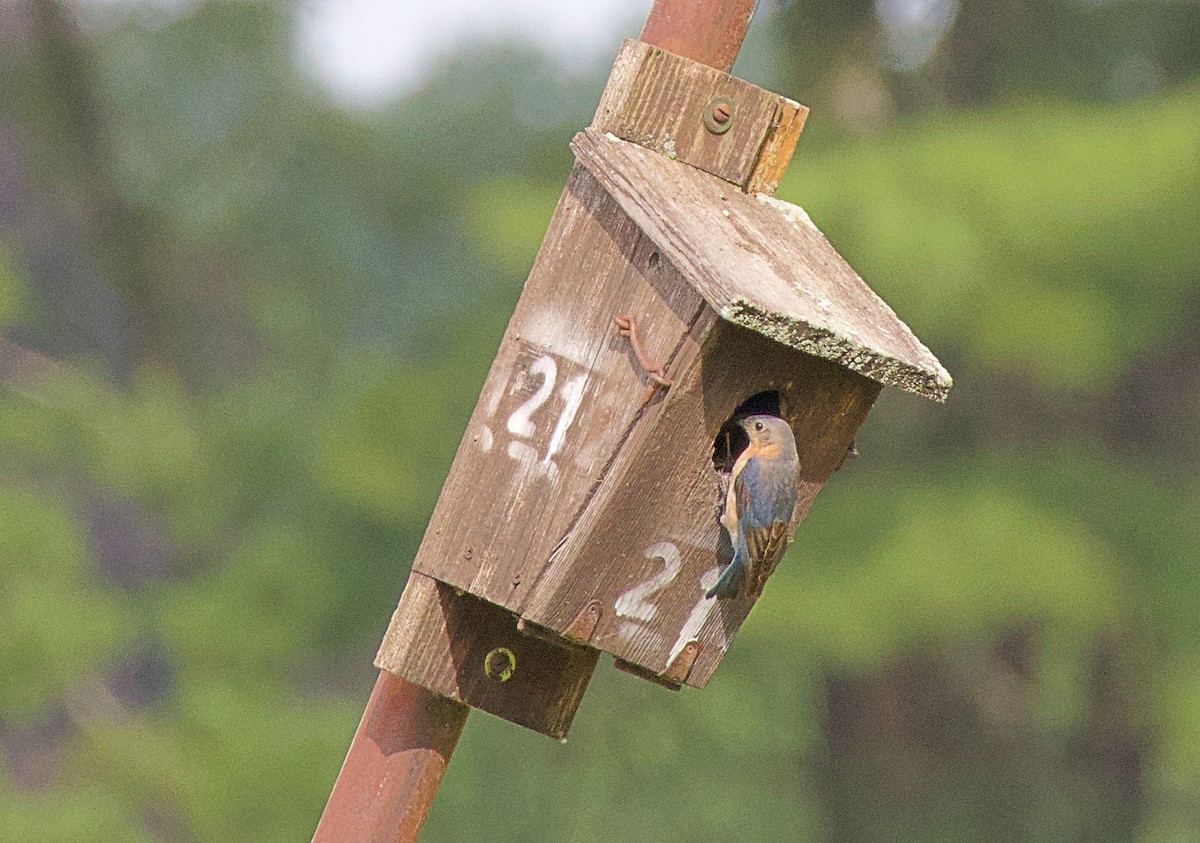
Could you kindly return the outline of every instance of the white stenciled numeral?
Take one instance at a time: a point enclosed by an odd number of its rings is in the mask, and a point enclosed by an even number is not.
[[[553,482],[558,477],[558,468],[553,458],[561,449],[569,429],[573,423],[583,401],[588,376],[584,374],[575,376],[559,387],[558,392],[563,405],[541,459],[533,446],[520,440],[532,440],[538,428],[532,415],[542,408],[554,393],[558,374],[558,365],[551,355],[541,355],[534,360],[523,377],[527,383],[539,378],[537,389],[507,418],[506,429],[517,438],[508,443],[504,453],[521,465],[514,479],[519,484],[532,473],[547,477]],[[490,431],[484,426],[486,442],[480,441],[485,452],[491,449]],[[513,386],[510,393],[518,391],[518,387]]]
[[[615,602],[615,611],[620,616],[646,622],[652,621],[656,614],[658,606],[650,600],[675,579],[683,565],[679,549],[672,542],[658,542],[646,550],[645,557],[649,559],[658,558],[664,563],[662,569],[652,577],[621,594]]]
[[[532,414],[541,407],[552,394],[557,376],[557,366],[553,358],[547,355],[543,355],[535,360],[529,368],[529,376],[541,376],[541,385],[508,419],[507,428],[512,434],[525,438],[533,437],[535,426],[531,419]]]
[[[532,446],[521,442],[513,441],[508,443],[506,450],[507,456],[521,464],[523,470],[527,471],[532,468],[537,459],[537,452]]]
[[[549,463],[560,448],[582,402],[587,379],[587,375],[579,375],[572,379],[562,386],[560,393],[565,403],[563,410],[554,429],[543,461]]]
[[[701,631],[712,612],[720,605],[720,600],[707,598],[707,591],[715,585],[719,578],[720,569],[714,567],[705,572],[700,579],[700,597],[682,626],[676,641],[668,657],[668,664],[671,663],[688,642],[699,637]]]

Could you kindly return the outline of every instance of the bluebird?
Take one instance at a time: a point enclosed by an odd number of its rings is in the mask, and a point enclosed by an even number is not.
[[[732,469],[726,503],[720,522],[729,534],[735,555],[716,584],[707,592],[708,599],[720,594],[737,595],[744,577],[751,595],[757,596],[789,543],[787,533],[798,495],[799,465],[794,436],[789,425],[781,418],[764,415],[752,415],[738,422],[748,435],[749,444],[738,457]]]

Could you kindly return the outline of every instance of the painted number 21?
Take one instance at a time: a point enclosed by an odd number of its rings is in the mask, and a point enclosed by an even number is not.
[[[558,473],[554,458],[561,448],[567,432],[573,422],[582,402],[587,376],[580,374],[566,381],[558,390],[563,407],[545,448],[545,454],[540,454],[527,440],[532,440],[538,431],[534,415],[553,396],[558,375],[558,367],[553,356],[543,355],[534,360],[527,371],[526,378],[540,380],[537,388],[508,418],[506,425],[508,432],[516,438],[508,444],[507,453],[509,457],[531,468],[537,466],[552,477]]]

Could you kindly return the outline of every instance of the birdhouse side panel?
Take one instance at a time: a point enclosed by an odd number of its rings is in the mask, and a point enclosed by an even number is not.
[[[673,388],[659,418],[636,452],[624,449],[602,499],[595,500],[560,550],[522,614],[534,623],[560,630],[593,598],[600,602],[600,617],[588,643],[653,674],[670,674],[675,682],[702,687],[714,671],[755,600],[743,590],[736,598],[705,597],[732,556],[732,547],[719,521],[729,480],[713,462],[718,434],[740,405],[753,395],[778,393],[780,412],[795,433],[800,464],[800,491],[791,526],[793,532],[827,479],[841,464],[880,388],[878,384],[832,363],[787,348],[740,327],[719,321],[699,354]],[[794,552],[784,564],[804,564]],[[680,658],[691,663],[680,670]]]
[[[472,416],[413,565],[413,569],[505,607],[517,609],[642,409],[652,383],[613,324],[613,314],[635,314],[645,355],[668,365],[704,304],[587,171],[576,167],[569,179]]]

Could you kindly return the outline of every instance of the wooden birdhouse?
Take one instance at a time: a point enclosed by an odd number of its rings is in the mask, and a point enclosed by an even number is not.
[[[841,465],[877,393],[885,384],[943,401],[952,381],[938,361],[847,264],[799,207],[772,198],[808,112],[802,106],[713,69],[632,40],[623,45],[593,124],[571,142],[576,162],[464,436],[376,663],[410,681],[548,734],[564,735],[601,650],[630,670],[672,686],[705,686],[753,604],[754,596],[707,598],[705,594],[733,553],[719,520],[730,468],[746,440],[733,419],[750,411],[780,415],[795,431],[802,479],[792,529],[803,519],[824,482]]]

